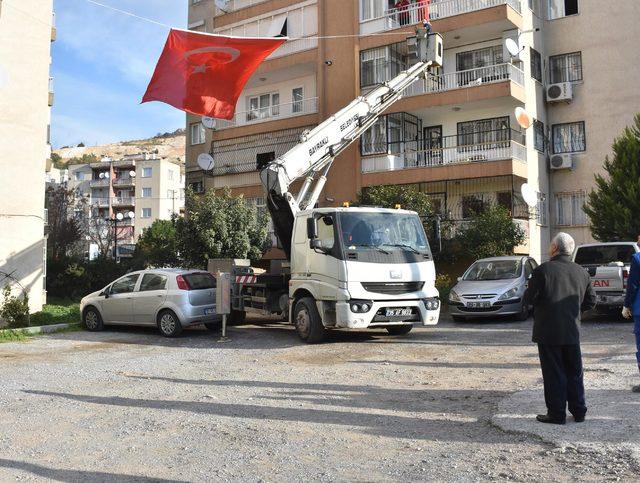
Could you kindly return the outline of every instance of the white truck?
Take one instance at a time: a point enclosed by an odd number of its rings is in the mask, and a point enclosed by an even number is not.
[[[631,259],[640,249],[636,242],[611,242],[609,243],[598,243],[581,245],[576,248],[574,255],[574,261],[585,268],[590,274],[597,301],[597,311],[604,313],[622,310],[625,297],[630,268]]]
[[[409,40],[418,57],[417,63],[391,80],[360,97],[304,135],[290,151],[262,167],[260,176],[266,192],[267,204],[276,232],[289,262],[275,266],[267,273],[258,274],[253,268],[239,264],[232,268],[232,319],[242,319],[247,312],[278,313],[294,325],[300,338],[307,343],[321,342],[329,329],[386,328],[391,335],[407,334],[415,324],[434,325],[438,322],[440,307],[439,294],[435,287],[435,266],[421,219],[412,211],[371,207],[315,208],[334,159],[365,132],[395,102],[402,97],[402,91],[434,67],[442,65],[443,39],[426,24]],[[297,195],[290,192],[293,182],[305,179]]]

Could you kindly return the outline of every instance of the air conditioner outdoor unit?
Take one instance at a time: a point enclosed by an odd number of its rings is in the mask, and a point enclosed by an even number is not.
[[[574,164],[573,154],[556,154],[551,156],[550,161],[550,169],[553,170],[568,169],[572,169]]]
[[[573,93],[572,84],[567,82],[562,83],[554,84],[546,86],[546,96],[547,102],[551,103],[558,102],[570,102],[573,98]]]

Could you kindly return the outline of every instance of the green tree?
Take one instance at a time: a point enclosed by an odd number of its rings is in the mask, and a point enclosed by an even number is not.
[[[257,261],[269,245],[266,216],[258,214],[255,209],[248,205],[243,197],[233,197],[228,189],[217,193],[212,190],[207,191],[204,195],[198,195],[187,189],[185,204],[185,217],[176,219],[177,247],[183,261],[188,266],[205,268],[208,260],[214,258],[248,258]]]
[[[83,164],[89,164],[98,162],[99,160],[98,156],[94,154],[84,154],[80,157],[73,157],[69,159],[67,163],[68,165]]]
[[[61,156],[57,153],[53,152],[51,155],[51,160],[54,167],[58,169],[62,169],[66,167],[62,160]]]
[[[584,210],[590,220],[592,233],[597,240],[604,241],[637,240],[640,230],[640,114],[635,116],[634,125],[625,129],[620,137],[616,138],[613,144],[613,158],[606,157],[604,164],[605,176],[599,174],[595,175],[596,188],[589,194]]]
[[[51,187],[47,189],[46,196],[46,204],[48,215],[48,235],[47,242],[49,255],[52,259],[57,260],[68,255],[75,249],[83,234],[83,229],[79,220],[75,215],[75,210],[83,207],[85,201],[78,201],[75,190],[60,186],[55,188]]]
[[[462,250],[476,259],[497,256],[513,255],[514,248],[524,242],[525,234],[521,227],[512,219],[508,209],[499,205],[491,205],[481,212],[474,215],[467,226],[458,234],[458,241]]]
[[[402,209],[416,211],[420,217],[425,218],[431,216],[433,212],[431,200],[428,194],[421,192],[416,189],[400,185],[382,185],[367,188],[358,194],[357,205],[379,206],[386,208],[393,208],[397,205],[400,205]]]
[[[134,258],[138,259],[143,266],[166,267],[172,267],[179,266],[180,262],[178,256],[178,245],[176,225],[176,220],[158,220],[153,221],[152,225],[144,230],[138,240],[135,251]]]

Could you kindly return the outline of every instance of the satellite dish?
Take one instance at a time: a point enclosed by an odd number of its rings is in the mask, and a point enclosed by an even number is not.
[[[216,125],[216,119],[211,117],[205,116],[203,117],[202,118],[202,123],[205,128],[210,129],[215,129]]]
[[[117,220],[122,221],[124,219],[124,215],[121,213],[117,213],[116,218]]]
[[[102,179],[106,178],[105,177],[105,173],[104,172],[100,172],[99,174],[99,178]]]
[[[129,173],[130,177],[135,178],[136,176],[136,172],[133,170],[132,169]]]
[[[203,153],[199,155],[197,159],[197,163],[200,168],[205,171],[211,171],[214,167],[214,160],[212,156],[207,153]]]
[[[517,121],[521,128],[528,129],[533,123],[533,119],[531,115],[524,109],[518,105],[515,110],[515,116]]]
[[[229,0],[215,0],[215,5],[222,11],[226,13],[228,13],[228,8]]]
[[[512,57],[518,57],[521,51],[522,50],[517,42],[512,38],[507,38],[505,41],[505,45],[509,53]]]
[[[128,216],[130,219],[134,219],[135,217],[135,213],[132,211],[130,211],[128,212]]]
[[[521,193],[524,200],[527,205],[531,208],[536,207],[538,202],[538,195],[535,189],[532,188],[530,184],[524,183],[521,188]]]

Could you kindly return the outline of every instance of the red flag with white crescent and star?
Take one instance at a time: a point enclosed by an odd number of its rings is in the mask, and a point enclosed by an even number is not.
[[[237,100],[250,77],[264,60],[268,56],[286,41],[286,38],[237,38],[176,29],[172,28],[141,103],[157,100],[169,104],[176,108],[193,114],[223,119],[232,119],[235,113]]]

